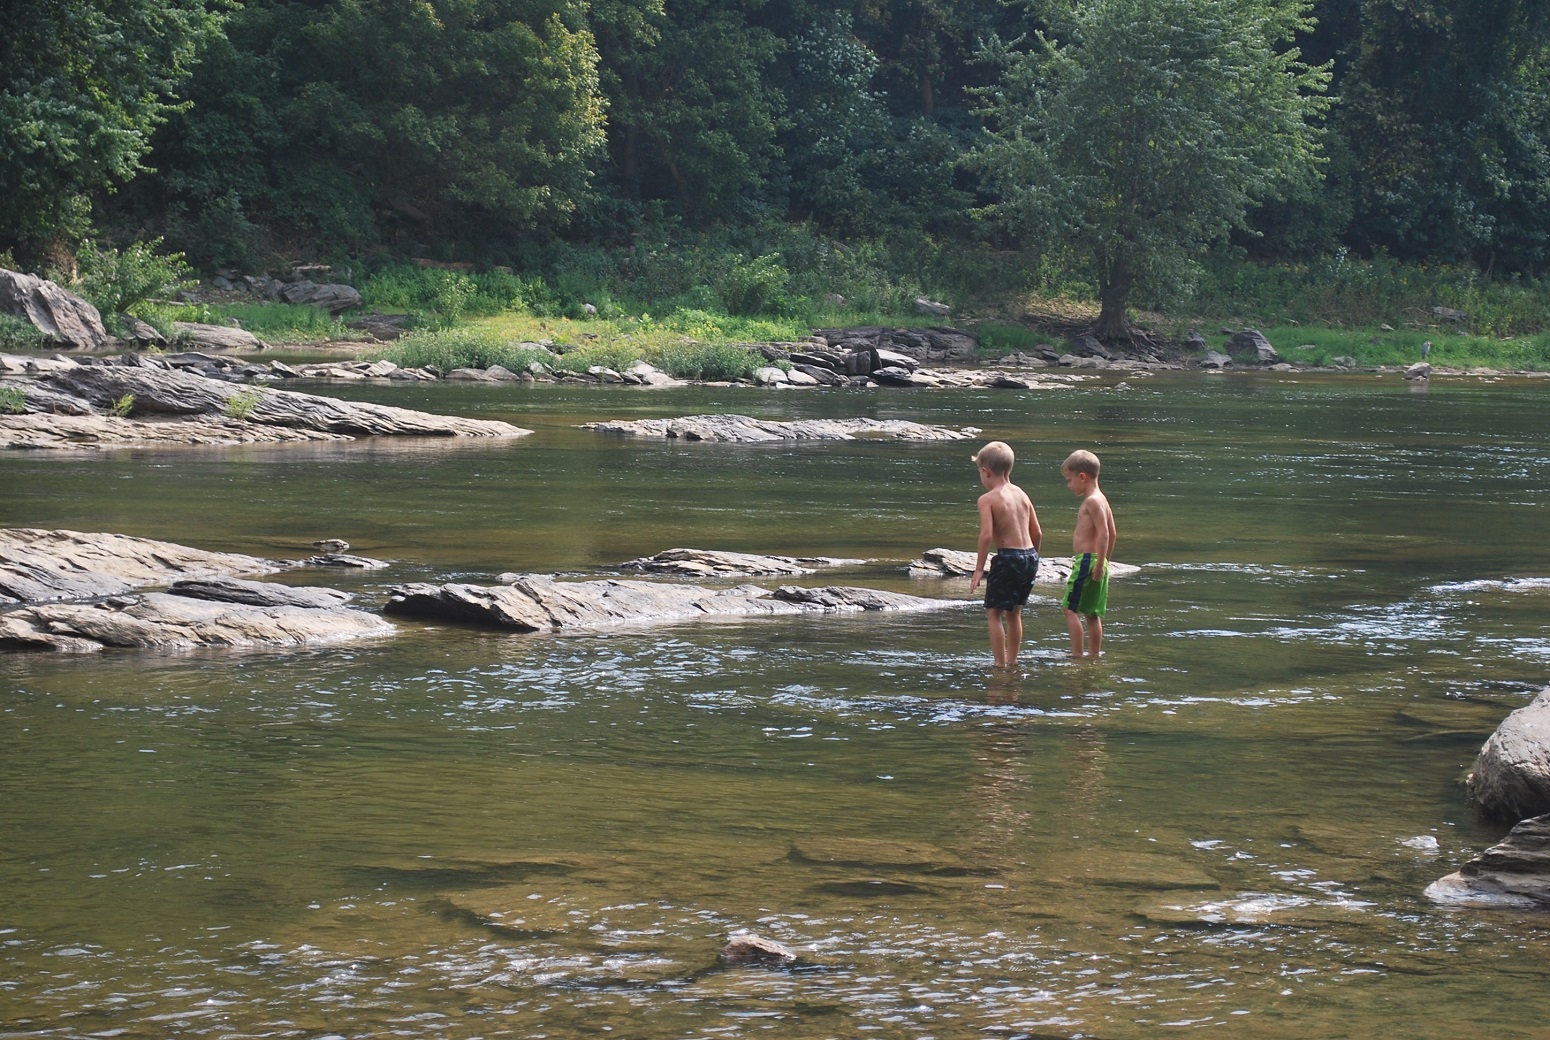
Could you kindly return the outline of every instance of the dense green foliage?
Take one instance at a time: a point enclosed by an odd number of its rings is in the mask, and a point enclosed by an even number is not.
[[[270,270],[301,260],[349,260],[372,305],[411,311],[424,329],[515,309],[576,319],[587,302],[603,317],[644,310],[787,319],[810,315],[834,292],[860,312],[897,313],[922,292],[957,303],[1029,290],[1101,300],[1103,331],[1116,331],[1126,303],[1188,309],[1200,263],[1238,258],[1319,266],[1338,256],[1480,272],[1482,301],[1470,308],[1481,328],[1499,335],[1534,323],[1490,303],[1487,286],[1541,275],[1550,251],[1550,5],[1527,0],[688,0],[67,0],[0,7],[0,255],[28,268],[68,270],[88,235],[118,250],[159,236],[198,269]],[[476,263],[478,273],[416,271],[394,262],[413,256]]]
[[[54,257],[89,229],[91,204],[141,171],[153,131],[176,108],[180,89],[201,43],[215,38],[217,22],[202,0],[55,0],[49,3],[16,2],[0,5],[0,249],[34,261]]]

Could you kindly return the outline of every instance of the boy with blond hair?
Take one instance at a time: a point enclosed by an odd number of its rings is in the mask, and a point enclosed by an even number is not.
[[[990,643],[997,668],[1015,669],[1023,635],[1021,609],[1028,599],[1037,572],[1042,532],[1031,499],[1009,479],[1016,456],[1006,443],[993,440],[973,456],[985,492],[978,500],[980,527],[975,568],[969,589],[972,594],[985,576],[986,559],[992,547],[996,549],[988,577],[984,599]]]
[[[1069,489],[1082,499],[1073,538],[1073,555],[1071,571],[1062,601],[1072,645],[1072,657],[1083,658],[1083,624],[1086,628],[1087,659],[1100,657],[1103,634],[1102,618],[1106,611],[1110,560],[1118,536],[1112,510],[1099,485],[1100,459],[1091,451],[1077,450],[1062,463],[1061,471]]]

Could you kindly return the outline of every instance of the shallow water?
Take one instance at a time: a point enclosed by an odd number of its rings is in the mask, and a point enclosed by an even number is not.
[[[1550,1012],[1550,917],[1441,911],[1420,890],[1502,835],[1468,812],[1459,782],[1483,739],[1550,674],[1547,384],[1440,380],[1420,390],[1396,377],[1157,376],[1063,391],[821,393],[391,385],[324,392],[520,423],[536,433],[517,442],[254,447],[0,456],[0,524],[118,532],[280,558],[305,557],[314,538],[341,537],[391,570],[300,579],[354,590],[370,605],[401,580],[492,580],[503,570],[591,575],[672,546],[866,558],[869,563],[809,580],[966,597],[966,582],[910,581],[903,565],[929,547],[973,548],[976,444],[681,445],[614,440],[574,428],[587,419],[727,411],[781,418],[864,414],[979,427],[1019,450],[1018,480],[1037,502],[1050,551],[1067,547],[1075,508],[1057,464],[1075,446],[1097,449],[1120,526],[1119,558],[1144,570],[1113,588],[1104,664],[1070,664],[1063,622],[1048,598],[1030,608],[1022,676],[993,676],[981,612],[723,621],[554,639],[404,622],[396,639],[306,652],[0,656],[0,1037],[157,1037],[1115,1037],[1221,1025],[1234,1037],[1438,1037],[1543,1037]],[[727,934],[745,926],[791,945],[805,958],[796,970],[716,967]]]

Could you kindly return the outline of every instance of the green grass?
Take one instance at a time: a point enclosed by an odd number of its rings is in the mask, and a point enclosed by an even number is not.
[[[1300,326],[1271,327],[1260,329],[1286,361],[1300,364],[1327,365],[1333,357],[1352,357],[1363,367],[1409,365],[1422,359],[1422,343],[1429,340],[1433,345],[1426,360],[1437,367],[1550,370],[1550,333],[1508,339],[1402,330],[1371,330],[1359,331]]]
[[[189,304],[185,305],[143,304],[135,309],[136,315],[166,333],[174,321],[210,324],[227,324],[227,319],[235,318],[240,327],[267,341],[303,343],[343,338],[347,335],[342,322],[318,307],[280,303],[254,303],[250,304]]]
[[[583,372],[598,364],[620,372],[641,359],[678,378],[728,380],[748,376],[767,361],[757,351],[729,342],[698,343],[680,334],[635,323],[627,333],[610,323],[589,323],[587,327],[599,330],[573,339],[570,322],[544,322],[544,328],[522,335],[485,325],[448,330],[430,330],[414,333],[372,355],[410,368],[434,365],[444,371],[465,367],[484,368],[497,364],[518,373],[536,362],[550,369]],[[565,351],[558,359],[542,349],[522,344],[547,337],[544,333],[559,333],[553,340]]]

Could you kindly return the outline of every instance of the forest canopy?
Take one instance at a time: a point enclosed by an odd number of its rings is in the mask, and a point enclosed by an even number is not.
[[[1094,251],[1093,229],[1109,217],[1073,204],[1093,196],[1092,164],[1111,163],[1121,139],[1167,140],[1153,158],[1168,169],[1130,238],[1232,246],[1253,256],[1293,259],[1343,250],[1537,277],[1550,256],[1550,7],[1535,0],[1026,0],[241,0],[67,0],[0,7],[0,252],[35,265],[86,240],[163,240],[203,269],[253,267],[270,255],[361,256],[380,251],[519,265],[537,242],[627,242],[646,232],[804,223],[836,238],[909,232],[939,239]],[[1157,253],[1117,274],[1142,283],[1175,259]],[[996,152],[1015,124],[1023,142],[1043,141],[1043,157]],[[1143,27],[1171,26],[1167,40]]]

